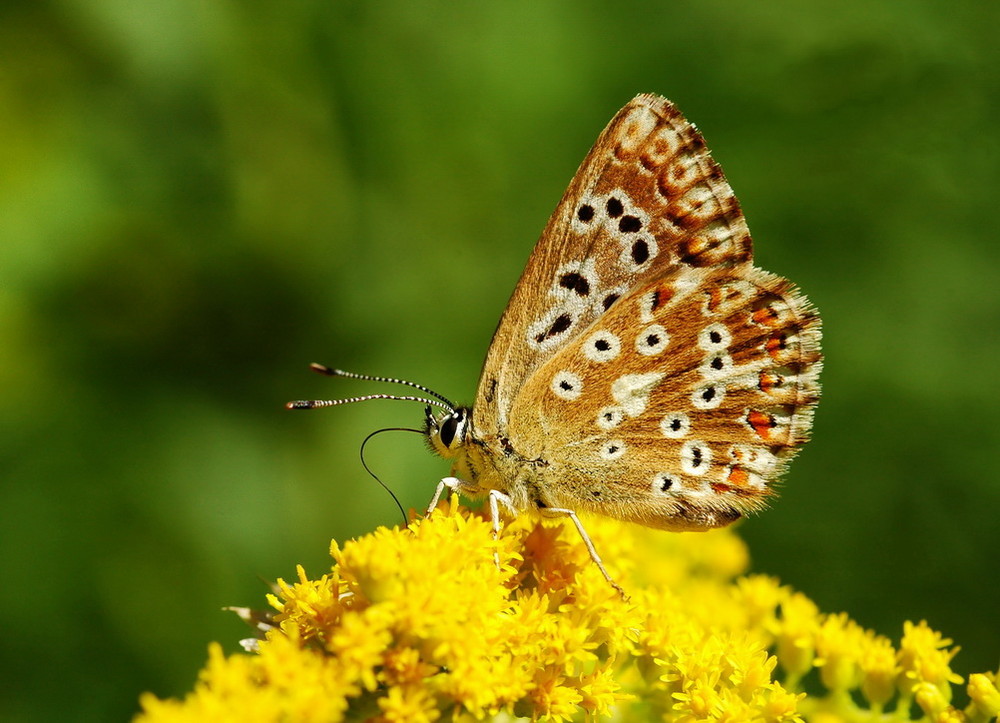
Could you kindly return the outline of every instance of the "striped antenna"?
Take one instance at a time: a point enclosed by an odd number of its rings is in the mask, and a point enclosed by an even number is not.
[[[321,364],[314,363],[309,366],[314,371],[323,375],[398,384],[413,387],[430,395],[436,399],[415,396],[380,394],[374,394],[334,400],[301,400],[289,402],[285,406],[289,409],[312,409],[366,401],[378,399],[389,399],[403,401],[414,401],[438,407],[451,412],[455,411],[456,405],[445,397],[422,385],[410,381],[388,377],[359,374],[331,368]]]

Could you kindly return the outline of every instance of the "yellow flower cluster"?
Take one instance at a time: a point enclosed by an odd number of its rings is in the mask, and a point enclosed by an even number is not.
[[[632,596],[627,602],[603,579],[571,525],[523,517],[507,526],[496,541],[489,523],[453,500],[404,529],[383,529],[332,548],[333,571],[313,581],[300,569],[294,585],[280,580],[270,602],[277,612],[255,652],[225,656],[215,644],[194,691],[181,702],[143,695],[139,723],[178,723],[190,721],[454,721],[527,719],[549,721],[616,719],[626,721],[876,721],[887,715],[898,720],[987,721],[1000,713],[997,673],[971,675],[966,689],[971,702],[962,711],[952,705],[952,686],[963,681],[949,667],[957,648],[926,625],[906,623],[899,648],[842,615],[822,615],[809,599],[766,576],[740,577],[749,562],[743,542],[731,531],[672,535],[594,518],[586,523],[611,572]],[[804,684],[823,693],[806,696]]]

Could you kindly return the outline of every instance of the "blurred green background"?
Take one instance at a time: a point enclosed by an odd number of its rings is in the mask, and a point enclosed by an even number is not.
[[[328,568],[327,543],[399,521],[392,501],[362,471],[357,450],[363,435],[382,426],[419,424],[418,405],[375,403],[305,414],[284,412],[285,400],[371,392],[375,386],[321,378],[306,371],[310,361],[418,380],[459,401],[471,402],[489,338],[528,253],[578,164],[608,119],[638,91],[666,94],[703,130],[741,200],[755,237],[758,263],[797,282],[824,314],[827,365],[814,439],[793,466],[780,502],[742,527],[758,571],[778,575],[829,611],[847,610],[862,624],[897,638],[904,618],[925,619],[964,646],[954,665],[962,673],[996,667],[1000,650],[998,414],[1000,410],[1000,243],[989,214],[996,210],[1000,161],[1000,7],[996,3],[923,1],[574,3],[131,2],[122,0],[5,3],[0,11],[0,537],[3,720],[127,720],[142,690],[176,696],[190,690],[211,639],[233,651],[246,630],[222,605],[262,605],[265,579]],[[429,455],[415,434],[374,440],[368,458],[407,506],[422,507],[447,464]]]

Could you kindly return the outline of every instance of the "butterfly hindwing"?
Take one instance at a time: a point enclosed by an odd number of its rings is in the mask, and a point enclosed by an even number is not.
[[[731,269],[678,268],[631,291],[533,373],[517,394],[511,413],[510,443],[528,457],[546,460],[547,504],[576,509],[589,509],[656,527],[693,529],[724,524],[743,513],[761,507],[786,464],[806,439],[818,393],[820,321],[804,297],[787,280],[751,267],[741,266]]]

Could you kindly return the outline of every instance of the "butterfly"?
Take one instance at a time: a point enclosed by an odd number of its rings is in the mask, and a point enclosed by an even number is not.
[[[737,199],[698,130],[665,98],[643,93],[632,100],[611,120],[581,165],[539,239],[503,313],[486,357],[473,407],[460,407],[422,386],[400,380],[358,375],[313,365],[326,374],[409,384],[431,394],[435,399],[378,395],[326,402],[291,402],[290,408],[310,408],[374,398],[410,399],[427,403],[424,432],[433,450],[452,461],[452,475],[439,483],[429,513],[447,488],[471,497],[487,496],[497,532],[501,508],[514,515],[531,508],[572,519],[605,577],[614,585],[576,514],[585,511],[665,530],[703,530],[724,526],[766,505],[790,459],[808,438],[819,393],[821,322],[815,309],[790,281],[753,266],[751,237]]]

